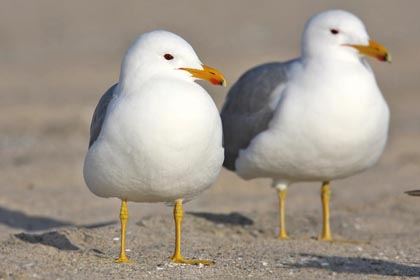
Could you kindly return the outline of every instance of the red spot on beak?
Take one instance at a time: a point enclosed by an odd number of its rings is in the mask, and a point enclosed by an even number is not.
[[[214,85],[219,85],[222,83],[218,80],[213,78],[209,80],[211,81],[210,82]]]
[[[386,57],[381,55],[378,55],[377,58],[379,61],[386,61]]]

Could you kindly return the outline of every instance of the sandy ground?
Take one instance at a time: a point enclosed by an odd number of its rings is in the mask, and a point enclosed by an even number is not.
[[[114,1],[12,1],[1,1],[0,18],[0,253],[0,279],[351,279],[403,279],[420,276],[420,199],[406,196],[403,192],[420,186],[420,96],[418,88],[420,28],[418,13],[420,2],[416,1],[238,1]],[[391,65],[370,61],[392,112],[390,139],[384,155],[378,165],[365,173],[332,184],[332,230],[336,238],[359,241],[355,243],[324,243],[313,239],[320,233],[321,209],[318,184],[296,184],[290,188],[287,201],[287,223],[291,241],[279,241],[275,239],[278,216],[276,195],[268,180],[243,181],[234,174],[224,171],[213,187],[185,206],[187,214],[184,220],[183,248],[185,257],[212,258],[217,264],[209,267],[174,265],[169,262],[173,247],[173,231],[172,210],[162,204],[129,204],[130,216],[128,227],[128,255],[138,263],[131,265],[118,265],[112,261],[118,254],[119,221],[119,200],[97,198],[85,187],[82,175],[82,164],[87,147],[90,118],[100,95],[118,79],[120,61],[125,50],[140,33],[155,29],[167,29],[180,34],[192,44],[203,61],[221,70],[231,84],[248,68],[264,62],[285,60],[299,55],[299,37],[306,19],[314,13],[331,8],[344,8],[357,14],[364,20],[373,39],[384,44],[392,51],[394,61]],[[222,105],[227,89],[206,85],[218,106]]]

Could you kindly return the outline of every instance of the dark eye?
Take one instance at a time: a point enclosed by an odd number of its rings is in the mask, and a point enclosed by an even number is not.
[[[164,57],[166,60],[171,60],[175,58],[170,54],[165,54]]]
[[[330,32],[334,35],[338,34],[340,32],[336,29],[330,29]]]

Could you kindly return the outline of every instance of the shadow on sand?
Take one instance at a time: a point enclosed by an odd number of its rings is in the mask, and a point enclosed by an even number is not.
[[[19,211],[10,210],[0,206],[0,224],[4,224],[10,227],[15,228],[19,228],[28,231],[48,230],[47,229],[74,225],[73,223],[65,222],[51,218],[38,216],[31,216]]]
[[[56,231],[51,231],[53,232],[49,232],[41,234],[35,234],[21,233],[14,235],[20,240],[34,244],[41,244],[49,246],[54,247],[61,250],[79,250],[79,248],[71,243],[71,241],[63,234]]]
[[[234,212],[227,214],[218,214],[203,212],[189,212],[187,213],[200,218],[203,218],[211,222],[218,224],[237,225],[241,226],[252,225],[254,224],[253,220],[239,213],[235,212]]]
[[[53,218],[38,216],[31,216],[19,211],[11,210],[7,209],[3,207],[0,207],[0,223],[12,228],[17,228],[22,229],[26,231],[41,231],[50,229],[63,227],[70,226],[74,226],[91,229],[96,228],[102,227],[114,224],[118,221],[114,220],[91,224],[77,225],[71,222],[61,221]]]
[[[411,266],[397,263],[391,261],[360,257],[350,257],[328,256],[324,256],[312,254],[299,254],[306,260],[302,262],[291,264],[287,264],[285,265],[291,268],[314,268],[327,270],[338,273],[348,273],[355,274],[391,276],[410,277],[420,277],[420,267]]]

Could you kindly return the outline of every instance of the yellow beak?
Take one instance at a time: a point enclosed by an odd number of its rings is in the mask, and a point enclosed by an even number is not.
[[[203,80],[207,80],[208,81],[214,85],[220,85],[226,87],[226,81],[223,75],[217,70],[208,66],[202,64],[203,70],[196,69],[190,68],[179,68],[180,70],[184,70],[192,74],[192,76]]]
[[[381,61],[391,62],[391,56],[386,48],[380,44],[373,41],[374,40],[369,40],[369,44],[368,46],[347,44],[349,45],[346,46],[350,46],[357,49],[360,53],[364,55],[373,57]]]

